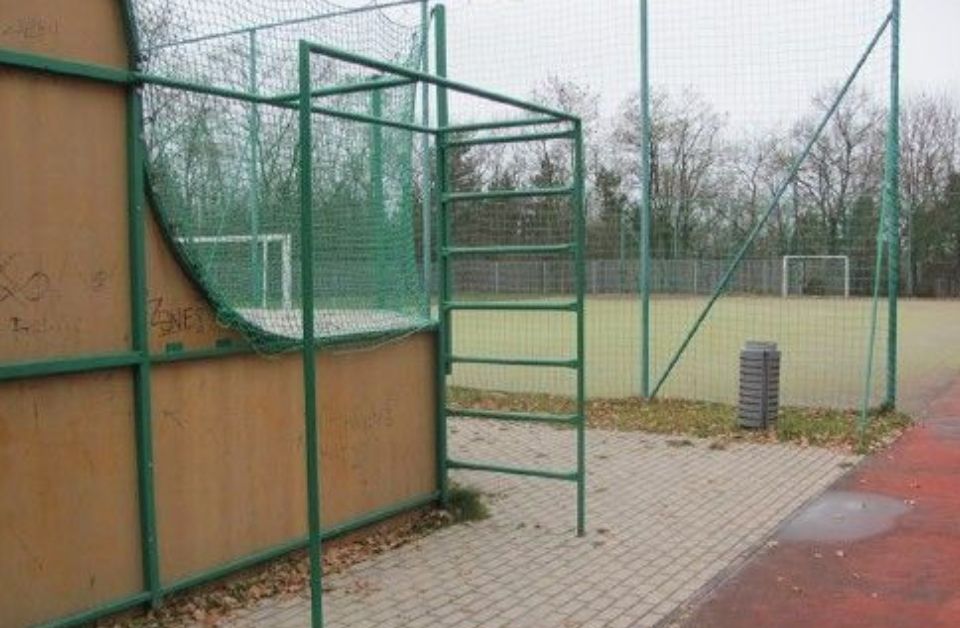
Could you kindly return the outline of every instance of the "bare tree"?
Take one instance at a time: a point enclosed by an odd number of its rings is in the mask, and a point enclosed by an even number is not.
[[[882,184],[885,112],[866,91],[851,92],[833,114],[798,173],[797,181],[802,211],[812,211],[813,215],[800,216],[803,226],[819,226],[805,234],[805,245],[813,252],[827,254],[852,253],[849,249],[850,243],[859,239],[851,232],[853,205],[861,196],[878,197]],[[809,140],[815,127],[828,111],[834,90],[826,90],[814,98],[812,113],[795,126],[792,135],[796,151]]]
[[[934,261],[936,235],[935,230],[940,228],[939,221],[935,220],[939,204],[944,197],[952,172],[957,171],[960,154],[960,112],[956,103],[942,95],[921,94],[908,100],[902,110],[901,129],[901,168],[902,230],[905,234],[906,291],[909,296],[915,294],[924,266]]]

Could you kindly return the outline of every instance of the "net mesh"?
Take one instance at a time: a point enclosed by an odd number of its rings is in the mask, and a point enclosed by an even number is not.
[[[154,207],[180,259],[213,302],[220,320],[244,331],[255,346],[263,350],[281,349],[302,339],[298,116],[294,100],[275,106],[151,85],[144,88],[144,112],[149,174]],[[412,133],[317,114],[313,116],[314,291],[318,342],[372,340],[428,325],[425,291],[418,264]],[[346,6],[321,0],[139,0],[133,3],[139,33],[141,70],[152,75],[262,96],[292,95],[299,90],[298,43],[304,39],[413,68],[421,67],[423,44],[418,6],[383,7],[367,2]],[[414,121],[417,94],[411,86],[317,98],[317,106],[409,123]],[[316,55],[312,60],[313,86],[319,88],[373,79],[372,72]]]
[[[874,263],[881,217],[890,49],[889,29],[879,40],[794,178],[788,178],[790,166],[810,139],[890,10],[886,0],[785,3],[766,0],[716,2],[649,0],[649,59],[652,91],[651,384],[657,384],[755,226],[775,204],[707,317],[664,382],[660,395],[727,402],[736,401],[738,351],[747,339],[778,342],[782,351],[781,388],[785,404],[858,407],[863,396],[869,343]],[[587,384],[590,397],[627,397],[640,393],[642,308],[639,291],[640,131],[639,1],[622,0],[588,3],[565,0],[454,2],[448,2],[449,72],[459,79],[568,110],[583,118],[587,149],[588,243],[587,268]],[[569,288],[569,268],[546,257],[526,260],[472,259],[461,263],[456,277],[461,289],[492,298],[550,297]],[[475,149],[459,158],[460,177],[479,187],[559,181],[565,160],[560,149],[543,142],[518,149]],[[511,314],[469,314],[469,324],[454,325],[454,340],[475,347],[534,345],[543,354],[569,346],[563,327]],[[566,226],[545,202],[540,208],[492,205],[471,223],[458,222],[463,239],[504,241],[522,234],[544,243]],[[489,389],[566,394],[564,376],[537,370],[512,372],[472,365],[453,372],[456,385]],[[882,401],[886,334],[885,308],[880,308],[875,345],[871,403]],[[489,113],[486,105],[463,103],[456,109],[462,123]],[[784,256],[807,256],[807,261],[784,265]],[[783,297],[784,268],[787,272],[788,299]],[[813,255],[847,260],[816,262]],[[775,194],[784,183],[787,189],[774,204]],[[806,269],[806,284],[800,285],[799,270]]]

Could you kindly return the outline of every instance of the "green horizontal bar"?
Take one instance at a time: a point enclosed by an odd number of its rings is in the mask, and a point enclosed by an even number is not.
[[[177,79],[107,67],[94,64],[76,62],[0,48],[0,64],[30,70],[46,72],[59,75],[124,85],[134,83],[149,84],[167,88],[252,103],[275,106],[288,109],[297,109],[296,105],[285,101],[287,95],[278,97],[253,94],[242,91],[215,87]],[[382,119],[372,116],[322,107],[313,107],[312,112],[356,122],[380,125],[419,133],[436,134],[441,130],[426,126]],[[443,83],[449,88],[517,106],[522,102],[433,77],[424,73],[404,70],[404,81],[394,80],[396,85],[413,83],[418,80],[434,84]],[[448,127],[444,131],[468,131],[474,129],[490,129],[556,123],[575,119],[570,116],[544,108],[536,108],[560,118],[540,118]],[[389,64],[382,64],[393,69],[403,69]]]
[[[538,141],[561,140],[570,140],[574,139],[572,132],[568,131],[560,131],[556,132],[534,133],[527,134],[483,137],[479,137],[462,139],[452,139],[445,142],[447,147],[467,147],[471,146],[514,143],[520,143]]]
[[[440,496],[439,491],[433,491],[428,493],[405,500],[371,512],[334,526],[323,531],[323,541],[339,537],[406,512],[427,506],[438,501]]]
[[[319,106],[315,106],[311,108],[312,113],[317,113],[337,118],[358,122],[394,128],[419,133],[433,134],[436,133],[436,129],[424,126],[418,124],[408,123],[384,119],[369,115],[350,112]],[[296,109],[296,106],[288,106],[292,109]]]
[[[452,363],[469,364],[480,364],[510,366],[548,367],[559,368],[576,368],[580,365],[577,359],[545,359],[523,358],[505,358],[474,356],[454,356],[448,357],[448,361]]]
[[[374,80],[348,83],[312,90],[311,97],[326,97],[340,95],[406,86],[417,82],[408,78],[381,78]],[[301,97],[299,91],[268,98],[274,103],[296,101]]]
[[[516,475],[538,477],[548,479],[554,479],[568,481],[578,481],[578,474],[576,471],[568,472],[541,470],[501,465],[461,461],[450,459],[447,463],[448,468],[455,469],[495,472]]]
[[[573,252],[577,249],[574,243],[547,245],[515,245],[493,246],[461,247],[447,247],[442,250],[442,254],[446,256],[465,255],[505,255],[528,254],[560,254]]]
[[[179,90],[263,104],[272,104],[268,98],[240,91],[213,87],[176,79],[152,75],[88,63],[78,62],[0,48],[0,65],[7,65],[19,68],[96,81],[124,85],[138,83],[146,83]]]
[[[294,551],[301,549],[306,546],[307,541],[305,537],[289,541],[259,552],[221,564],[209,570],[180,579],[163,587],[164,595],[167,595],[209,583],[216,580],[221,579],[234,573],[280,557]]]
[[[190,349],[171,352],[151,354],[150,359],[151,363],[158,364],[171,363],[216,358],[237,355],[249,354],[255,351],[253,347],[245,343],[234,344],[234,345],[196,349]]]
[[[528,118],[512,119],[466,124],[441,126],[438,130],[443,133],[453,134],[458,133],[465,133],[488,130],[559,124],[565,122],[552,117],[542,118]]]
[[[165,594],[171,593],[198,586],[224,577],[233,573],[279,557],[307,546],[308,540],[305,536],[242,558],[228,562],[208,571],[184,578],[164,587]],[[415,509],[423,507],[437,501],[439,497],[439,492],[433,492],[408,499],[351,519],[321,532],[323,540],[332,539]]]
[[[93,64],[66,60],[46,56],[0,48],[0,65],[6,65],[31,70],[122,85],[133,83],[133,75],[130,71]]]
[[[282,106],[272,102],[267,97],[242,91],[199,84],[188,81],[142,73],[132,73],[135,82],[155,85],[161,87],[205,95],[258,104]]]
[[[352,64],[399,76],[402,76],[458,92],[543,115],[554,117],[558,120],[574,122],[578,121],[576,117],[564,112],[497,93],[420,71],[409,69],[399,65],[386,62],[353,53],[330,46],[311,42],[307,44],[311,52]]]
[[[441,200],[445,203],[465,201],[490,200],[517,198],[557,196],[574,194],[575,189],[570,186],[559,187],[519,190],[497,190],[487,191],[450,193],[443,196]]]
[[[88,372],[128,367],[138,364],[143,358],[139,352],[123,352],[112,354],[94,355],[71,358],[55,358],[43,360],[16,362],[0,366],[0,381]]]
[[[37,628],[64,628],[89,625],[98,619],[108,615],[117,614],[131,609],[148,602],[151,598],[151,594],[147,592],[141,592],[95,608],[39,625]]]
[[[256,95],[240,91],[195,84],[188,82],[149,75],[137,74],[137,78],[145,83],[186,91],[247,102],[272,106],[290,110],[298,110],[298,106],[293,103],[278,101],[273,97]],[[420,125],[384,119],[369,115],[351,112],[320,106],[315,106],[310,109],[314,113],[351,121],[383,126],[420,133],[435,134],[436,129]]]
[[[130,367],[139,363],[142,355],[134,351],[112,354],[95,355],[9,363],[0,366],[0,381],[4,381],[98,371]],[[149,356],[150,363],[159,364],[218,358],[256,353],[256,349],[247,343],[238,343],[229,345],[162,353],[154,353]],[[327,348],[377,339],[387,339],[405,335],[433,330],[439,324],[435,321],[426,321],[421,325],[384,332],[362,332],[317,339],[318,347]],[[288,351],[299,346],[300,342],[290,339],[290,346],[284,349]]]
[[[303,537],[276,546],[223,564],[210,570],[183,578],[165,586],[162,591],[166,595],[205,584],[222,578],[303,548],[307,545],[307,538]],[[383,521],[412,510],[437,502],[439,498],[439,492],[436,491],[396,503],[349,520],[323,531],[324,540],[335,538]],[[88,624],[100,618],[128,610],[149,601],[151,596],[146,591],[127,598],[44,624],[41,628],[64,628]]]
[[[475,310],[534,311],[576,311],[578,307],[578,301],[566,302],[532,301],[519,301],[473,301],[469,302],[453,301],[442,304],[442,309],[449,310]]]
[[[581,419],[579,415],[573,414],[565,414],[533,413],[498,411],[452,407],[447,407],[446,411],[451,418],[471,418],[543,423],[572,425],[578,423]]]

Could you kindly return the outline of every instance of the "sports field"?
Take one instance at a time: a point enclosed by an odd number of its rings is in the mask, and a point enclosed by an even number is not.
[[[719,301],[660,392],[665,396],[726,402],[736,401],[738,350],[747,339],[777,342],[782,353],[781,385],[783,404],[856,408],[863,396],[871,306],[870,299],[746,297],[725,297]],[[903,408],[915,409],[950,376],[960,373],[960,301],[900,300],[900,342],[899,381]],[[594,297],[587,300],[586,319],[587,392],[591,398],[635,396],[639,392],[641,308],[637,297]],[[574,355],[575,341],[574,318],[571,314],[467,311],[455,313],[453,353],[460,355],[563,357]],[[452,385],[516,392],[542,392],[572,394],[575,384],[572,372],[561,369],[475,365],[456,365]],[[706,302],[699,297],[659,298],[651,300],[651,347],[652,379],[655,383]],[[880,302],[872,398],[874,404],[884,399],[886,370],[886,302]]]

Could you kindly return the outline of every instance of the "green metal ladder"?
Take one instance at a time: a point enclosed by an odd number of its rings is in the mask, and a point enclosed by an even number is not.
[[[577,535],[585,534],[585,404],[584,339],[585,251],[584,153],[581,123],[576,120],[571,128],[555,131],[454,139],[442,134],[438,136],[437,150],[439,206],[438,227],[439,253],[439,396],[438,451],[441,495],[445,501],[448,493],[448,473],[450,469],[486,471],[575,482],[577,489]],[[571,369],[576,374],[575,412],[566,414],[498,411],[450,406],[447,400],[450,375],[455,364],[474,364]],[[447,426],[449,418],[467,418],[548,424],[574,427],[576,438],[576,468],[571,470],[549,470],[452,459],[447,455]],[[458,191],[451,189],[449,156],[451,150],[483,144],[519,143],[544,140],[559,140],[572,142],[572,182],[567,186],[524,190]],[[575,347],[572,356],[546,359],[519,356],[499,357],[460,355],[453,352],[453,312],[469,310],[541,312],[547,315],[575,317]],[[484,211],[481,201],[566,196],[572,216],[572,241],[531,245],[455,246],[450,243],[452,209],[456,203],[472,202],[478,205],[473,211]],[[574,296],[568,300],[488,301],[454,299],[451,264],[454,259],[475,256],[493,257],[502,255],[517,256],[551,255],[571,260],[574,267]]]

